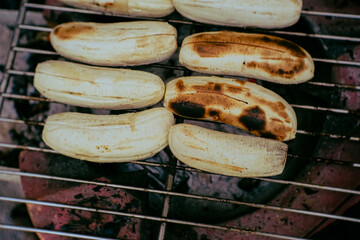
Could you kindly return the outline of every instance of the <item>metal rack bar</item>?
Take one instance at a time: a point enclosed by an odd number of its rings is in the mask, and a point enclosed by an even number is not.
[[[262,32],[272,34],[276,34],[293,36],[304,37],[314,38],[321,39],[333,40],[344,41],[356,42],[360,42],[360,38],[355,37],[341,36],[332,35],[320,34],[305,33],[299,32],[292,32],[277,30],[254,30],[257,32]],[[42,27],[24,24],[23,24],[19,26],[20,29],[27,30],[39,31],[50,32],[52,31],[52,28],[48,27]],[[171,22],[170,18],[166,21]]]
[[[56,56],[60,55],[57,52],[53,51],[37,49],[32,48],[18,47],[14,47],[13,51],[18,51],[36,54],[52,55]],[[312,59],[316,62],[322,62],[335,64],[353,66],[358,67],[360,66],[360,62],[352,61],[348,61],[338,60],[328,59],[314,58]],[[176,69],[186,71],[184,70],[188,70],[185,67],[181,66],[171,66],[172,68],[176,67]],[[150,66],[158,66],[165,67],[169,67],[168,65],[162,64],[153,64]]]
[[[353,19],[360,19],[360,15],[353,14],[341,13],[326,12],[314,11],[306,10],[302,10],[301,13],[305,15],[321,16],[328,17],[344,18]]]
[[[318,82],[317,82],[310,81],[308,82],[303,83],[306,84],[312,85],[325,87],[334,88],[344,89],[355,90],[355,91],[360,90],[360,85],[343,84],[339,83]],[[30,71],[14,70],[10,70],[12,69],[8,70],[8,73],[13,75],[24,76],[34,77],[35,76],[35,72]],[[167,68],[171,67],[169,65],[161,64],[152,64],[151,66],[159,68]],[[180,66],[174,66],[174,68],[173,69],[185,71],[184,67]]]
[[[360,42],[360,38],[356,37],[340,36],[332,35],[318,34],[308,33],[296,32],[292,32],[277,30],[274,30],[270,31],[262,31],[262,32],[278,34],[283,35],[293,36],[304,37],[320,39],[335,40],[341,41]]]
[[[254,179],[281,184],[292,185],[302,187],[336,192],[348,194],[360,195],[360,190],[355,190],[336,187],[322,185],[306,183],[299,182],[295,181],[275,179],[271,178],[259,177],[251,177],[248,179]],[[82,183],[94,184],[107,186],[111,186],[111,185],[92,181],[87,181],[75,179],[65,178],[58,177],[32,173],[27,173],[15,171],[0,170],[0,174],[5,174],[23,176],[35,177],[56,180],[68,181]],[[155,164],[150,164],[156,167],[164,167],[171,168],[179,170],[191,171],[202,172],[202,171],[195,169],[191,168],[187,168],[179,166],[174,166],[166,164],[159,165],[161,164],[153,163]],[[166,194],[171,195],[171,193],[169,192],[153,190],[145,190],[145,188],[137,188],[141,191],[146,191],[155,193]],[[141,161],[137,161],[136,164],[147,165],[146,162]],[[123,186],[121,187],[127,190],[127,187]],[[183,196],[192,196],[191,194],[185,195]],[[121,186],[119,185],[113,185],[114,186]],[[224,202],[224,199],[220,200]],[[130,188],[133,190],[135,188]],[[240,204],[241,202],[237,202]]]
[[[305,157],[294,154],[288,154],[288,157],[291,157],[297,159],[304,159],[309,161],[320,162],[328,164],[335,164],[345,166],[355,167],[360,168],[360,163],[354,162],[350,162],[342,160],[338,160],[322,158],[314,157]],[[34,147],[29,147],[20,145],[4,143],[0,143],[0,147],[4,147],[7,148],[25,150],[34,151],[45,152],[55,154],[61,154],[51,149],[40,148]],[[169,167],[167,164],[150,162],[138,161],[135,163],[139,164],[156,167]],[[203,172],[201,171],[190,167],[176,166],[174,167],[180,170],[198,172]],[[313,188],[317,188],[316,184],[311,186]],[[288,182],[289,185],[292,182]],[[321,186],[320,189],[324,189]],[[342,191],[339,189],[340,192],[344,192]],[[272,180],[275,181],[277,180]],[[295,181],[294,184],[296,183]]]
[[[168,175],[166,182],[165,190],[167,191],[171,191],[172,190],[176,172],[176,170],[174,167],[170,167],[172,168],[169,168]],[[167,217],[168,215],[169,210],[170,206],[170,196],[172,195],[166,194],[164,200],[164,202],[161,217]],[[166,227],[166,222],[162,222],[160,228],[159,233],[158,240],[163,240],[165,239]],[[174,156],[170,155],[169,164],[171,166],[176,166],[178,161]]]
[[[360,142],[360,137],[348,136],[334,134],[328,133],[309,132],[307,131],[301,130],[297,130],[297,134],[300,134],[312,136],[323,136],[335,139],[342,139],[350,141]]]
[[[323,136],[335,139],[345,139],[349,141],[351,141],[360,142],[360,137],[348,136],[335,134],[320,132],[310,132],[303,130],[299,130],[299,129],[295,132],[298,134],[313,136]],[[12,119],[6,118],[1,118],[0,116],[0,122],[9,122],[21,124],[26,124],[43,126],[46,124],[43,122],[27,120]]]
[[[248,234],[260,236],[276,238],[283,239],[295,239],[293,240],[304,239],[302,238],[298,238],[284,235],[269,233],[258,231],[252,231],[230,226],[225,226],[206,224],[193,222],[167,218],[150,216],[148,215],[129,213],[117,211],[107,210],[95,208],[88,207],[84,207],[73,205],[63,204],[51,202],[24,199],[8,197],[4,197],[0,196],[0,201],[16,202],[17,203],[33,204],[45,206],[62,208],[92,212],[106,214],[136,218],[146,220],[150,220],[160,222],[172,223],[191,226],[205,228],[216,229],[226,231],[230,231],[237,232],[243,234]]]
[[[116,240],[112,238],[107,238],[82,234],[73,233],[65,232],[50,230],[35,228],[20,226],[8,225],[0,223],[0,229],[4,229],[18,231],[28,232],[37,233],[50,234],[60,236],[70,237],[82,239],[99,240]]]
[[[305,109],[309,110],[320,111],[331,112],[341,114],[348,114],[352,113],[351,110],[345,109],[328,108],[317,106],[304,105],[296,104],[289,104],[294,108]]]
[[[66,7],[56,6],[51,6],[39,4],[27,3],[24,7],[35,8],[63,11],[72,12],[101,15],[109,15],[111,16],[116,14],[108,13],[103,13],[96,11]],[[307,15],[320,16],[332,17],[341,18],[356,19],[360,19],[360,15],[343,13],[323,12],[317,11],[303,10],[302,9],[301,14]],[[182,24],[193,24],[193,22],[189,21],[181,21]],[[152,18],[144,18],[147,19],[154,19]],[[128,16],[123,16],[126,17],[130,17]]]
[[[0,93],[1,96],[5,98],[21,100],[37,101],[42,102],[52,102],[52,100],[45,98],[37,97],[22,95],[7,93]]]
[[[12,119],[0,117],[0,122],[16,123],[19,124],[26,124],[33,125],[44,126],[45,124],[44,122],[36,121],[26,120],[28,121],[16,119]]]
[[[316,62],[331,63],[331,64],[346,65],[351,66],[358,67],[360,66],[360,62],[351,61],[339,60],[329,59],[313,58],[313,61]]]
[[[10,47],[5,66],[3,76],[0,82],[0,92],[6,92],[8,85],[10,74],[7,72],[11,67],[14,61],[15,57],[15,52],[17,52],[13,49],[15,48],[19,40],[20,36],[20,30],[19,28],[15,28],[13,36],[10,45]],[[23,23],[25,18],[25,7],[24,7],[26,0],[22,0],[19,12],[18,13],[17,21],[17,25],[19,25]],[[0,115],[3,107],[4,99],[0,94]]]
[[[360,86],[358,85],[343,84],[337,83],[320,82],[316,82],[311,81],[307,82],[306,83],[306,84],[318,86],[334,88],[340,88],[356,90],[360,90]]]
[[[334,164],[346,166],[359,168],[360,167],[360,163],[355,162],[351,162],[342,160],[334,159],[330,159],[318,157],[307,157],[296,154],[294,154],[288,153],[288,157],[294,158],[297,159],[301,159],[307,161],[311,161],[328,164]]]
[[[167,192],[167,194],[180,197],[193,198],[193,199],[204,200],[226,203],[233,204],[242,205],[250,207],[259,208],[276,211],[306,215],[344,221],[352,222],[356,223],[360,223],[360,219],[358,218],[348,217],[332,214],[303,210],[290,208],[286,208],[268,205],[252,203],[242,202],[231,200],[225,199],[221,199],[199,195],[184,194],[172,192]],[[72,205],[62,204],[50,202],[15,198],[0,196],[0,201],[7,201],[21,203],[26,203],[42,205],[74,209],[78,210],[109,214],[119,215],[131,217],[147,219],[148,216],[137,214],[124,213],[122,212],[105,210],[101,209],[84,207]],[[162,219],[167,219],[164,217],[156,217],[157,220]],[[131,187],[127,187],[132,189],[130,190],[137,190]],[[150,218],[147,220],[156,220]],[[162,222],[166,222],[168,221],[160,220]]]

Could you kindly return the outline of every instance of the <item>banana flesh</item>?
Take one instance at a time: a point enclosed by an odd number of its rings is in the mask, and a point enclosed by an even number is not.
[[[158,62],[168,58],[177,50],[177,32],[175,28],[169,24],[164,22],[148,21],[137,21],[135,22],[100,23],[88,22],[72,22],[61,24],[55,27],[50,34],[50,41],[55,51],[64,57],[77,61],[90,64],[104,66],[126,66],[143,65]]]
[[[240,128],[262,137],[271,138],[282,141],[286,141],[295,138],[297,127],[297,120],[296,115],[292,107],[281,97],[277,94],[257,84],[252,83],[235,79],[200,76],[176,78],[166,84],[166,90],[163,105],[177,115],[188,118],[212,121],[224,123]]]
[[[227,31],[221,31],[219,32],[204,32],[188,36],[183,41],[179,56],[180,63],[190,70],[209,74],[224,75],[232,75],[253,78],[283,84],[296,84],[308,81],[313,78],[315,69],[314,63],[312,58],[308,52],[296,44],[285,39],[269,35],[259,34],[242,33]]]
[[[34,81],[34,86],[41,94],[50,99],[59,102],[84,107],[108,109],[133,109],[145,107],[153,105],[162,100],[165,90],[165,86],[161,78],[153,74],[145,72],[126,69],[120,69],[90,66],[76,63],[61,61],[50,60],[38,64],[35,72]]]
[[[140,1],[136,0],[58,0],[67,5],[79,8],[94,10],[107,13],[111,13],[117,15],[124,15],[140,17],[163,17],[170,14],[174,11],[172,0],[144,0]]]
[[[238,135],[216,131],[193,125],[187,124],[178,124],[170,127],[169,138],[169,146],[174,156],[184,163],[194,168],[213,173],[231,176],[242,177],[274,176],[282,173],[286,162],[288,146],[285,143],[274,140],[250,136]]]
[[[302,7],[302,0],[172,0],[177,11],[182,15],[192,20],[204,23],[228,26],[265,28],[269,29],[276,28],[282,28],[290,26],[296,23],[300,18]]]
[[[130,113],[119,115],[97,115],[77,113],[72,112],[55,114],[48,117],[42,135],[44,142],[50,147],[56,151],[70,157],[93,162],[105,163],[112,162],[124,162],[144,159],[152,156],[159,152],[168,145],[168,133],[170,128],[174,123],[174,117],[172,113],[164,108],[152,108],[152,109],[134,113]]]

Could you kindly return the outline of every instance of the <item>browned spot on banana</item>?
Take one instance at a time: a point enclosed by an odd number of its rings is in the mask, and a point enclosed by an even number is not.
[[[240,172],[244,170],[246,170],[246,168],[239,167],[231,165],[220,163],[219,163],[212,161],[207,160],[193,157],[189,156],[188,157],[196,161],[202,162],[207,164],[215,166],[220,167],[223,169],[226,169],[234,171]]]
[[[249,131],[255,131],[253,130],[259,131],[259,132],[265,128],[266,124],[266,115],[264,111],[258,106],[256,106],[244,110],[239,118],[239,122],[245,126]]]
[[[252,62],[243,64],[251,68],[258,68],[263,69],[273,75],[283,75],[287,78],[290,78],[299,73],[306,70],[304,60],[302,59],[307,57],[305,50],[298,46],[298,45],[287,40],[272,36],[267,36],[256,34],[238,34],[231,32],[223,31],[212,34],[205,33],[194,36],[191,42],[186,42],[184,45],[192,44],[193,51],[203,58],[217,58],[228,55],[235,54],[251,55],[255,54],[260,56],[263,60],[275,55],[277,56],[274,60],[279,60],[277,63],[271,64]],[[284,54],[292,57],[299,58],[300,61],[292,59],[285,59],[289,57],[280,57]],[[279,66],[279,62],[285,62],[284,66]]]
[[[260,69],[268,73],[273,76],[278,76],[290,79],[299,74],[302,72],[307,70],[307,66],[305,64],[303,59],[300,59],[296,61],[291,61],[289,58],[288,60],[284,59],[278,59],[280,60],[273,63],[265,62],[261,62],[251,61],[246,63],[247,68]]]
[[[183,80],[179,79],[176,83],[176,87],[180,92],[186,90]]]
[[[95,147],[97,148],[96,149],[103,153],[106,152],[111,152],[111,150],[109,146],[107,145],[99,145]]]
[[[228,53],[232,51],[233,51],[233,44],[225,43],[215,43],[215,42],[210,44],[206,42],[205,43],[201,42],[199,43],[194,43],[193,46],[194,51],[201,57],[208,58],[215,58],[230,54]]]
[[[225,110],[239,107],[239,102],[246,104],[244,101],[238,100],[220,93],[218,94],[200,91],[195,94],[184,94],[180,95],[169,101],[168,107],[178,115],[185,117],[202,119],[206,119],[230,124],[237,125],[237,117]]]
[[[191,99],[186,97],[179,97],[169,102],[169,106],[168,107],[174,111],[177,114],[181,116],[193,118],[204,118],[205,114],[205,106],[202,104],[191,101]]]
[[[90,33],[96,31],[90,26],[78,24],[77,24],[75,25],[68,25],[58,26],[54,31],[54,33],[59,39],[66,40],[72,39],[79,35],[84,34]]]

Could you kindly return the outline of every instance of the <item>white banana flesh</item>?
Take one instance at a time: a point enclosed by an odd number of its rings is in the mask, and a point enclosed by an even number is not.
[[[279,141],[250,136],[238,135],[216,131],[193,125],[187,124],[178,124],[170,127],[169,138],[169,146],[174,156],[184,163],[194,168],[213,173],[231,176],[242,177],[274,176],[282,173],[286,162],[288,145]]]
[[[77,61],[90,64],[104,66],[126,66],[143,65],[162,61],[170,57],[177,50],[177,32],[175,28],[169,24],[164,22],[148,21],[137,21],[135,22],[100,23],[86,22],[71,22],[58,25],[52,31],[50,35],[50,40],[54,50],[64,57]]]
[[[67,5],[75,7],[80,8],[99,11],[101,12],[112,13],[116,15],[124,15],[142,17],[163,17],[170,14],[174,11],[172,0],[144,0],[140,1],[136,0],[58,0]]]
[[[172,113],[164,108],[155,108],[135,113],[130,113],[119,115],[97,115],[77,113],[72,112],[55,114],[49,117],[46,121],[42,136],[45,143],[50,147],[56,151],[70,157],[89,161],[102,163],[113,162],[124,162],[144,159],[152,156],[164,149],[168,144],[168,133],[170,128],[174,123],[174,117]]]
[[[302,0],[172,0],[177,11],[182,15],[192,20],[204,23],[219,25],[235,26],[240,27],[254,27],[271,29],[274,28],[282,28],[290,26],[296,23],[300,18],[302,7]]]
[[[44,96],[54,101],[77,106],[94,108],[111,109],[119,110],[122,109],[133,109],[145,107],[153,105],[162,100],[165,90],[165,86],[161,78],[156,75],[145,72],[126,69],[120,69],[90,66],[71,62],[50,60],[38,64],[35,72],[34,81],[34,87]]]

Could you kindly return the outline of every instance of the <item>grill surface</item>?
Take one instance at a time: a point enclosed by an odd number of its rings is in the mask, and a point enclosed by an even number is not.
[[[151,221],[159,224],[155,226],[157,239],[168,239],[176,227],[188,226],[204,239],[229,239],[247,235],[261,239],[310,239],[317,230],[310,228],[306,234],[300,233],[296,236],[290,231],[278,231],[274,228],[261,228],[251,222],[247,225],[242,224],[241,214],[246,214],[249,219],[257,214],[263,214],[267,211],[273,211],[272,216],[295,216],[295,218],[318,217],[322,219],[319,229],[333,220],[339,220],[349,223],[360,223],[360,218],[343,216],[341,206],[357,203],[360,199],[359,182],[358,178],[347,182],[339,175],[336,181],[321,182],[317,177],[296,177],[282,176],[274,178],[248,178],[261,183],[275,184],[278,189],[275,194],[280,194],[281,190],[293,188],[297,191],[324,192],[333,196],[344,195],[348,201],[328,211],[313,209],[306,201],[303,208],[296,208],[286,204],[275,204],[274,196],[261,203],[207,195],[201,192],[185,193],[178,191],[176,180],[182,172],[199,173],[208,177],[213,174],[204,173],[181,164],[169,154],[169,160],[164,162],[144,161],[135,162],[141,166],[162,169],[165,173],[165,188],[134,187],[128,184],[115,184],[97,181],[20,171],[18,168],[0,168],[0,176],[16,176],[80,184],[88,184],[162,196],[164,197],[158,214],[139,214],[123,211],[118,211],[38,200],[0,196],[0,202],[22,203],[107,214]],[[360,102],[351,105],[340,102],[339,93],[348,93],[360,95],[360,75],[352,82],[340,82],[337,78],[328,79],[327,71],[336,67],[345,69],[351,67],[358,71],[360,65],[360,61],[354,57],[346,58],[337,58],[343,53],[360,44],[359,29],[339,35],[332,33],[331,25],[333,20],[347,22],[360,21],[360,15],[330,12],[322,11],[302,10],[302,18],[314,28],[320,21],[326,29],[317,32],[299,31],[302,27],[279,30],[268,30],[246,29],[246,31],[272,34],[293,40],[307,49],[313,57],[316,64],[316,77],[309,82],[296,86],[279,86],[275,84],[260,83],[284,96],[294,108],[298,115],[311,116],[300,122],[297,137],[290,145],[287,164],[293,168],[305,169],[310,174],[313,166],[324,166],[323,171],[318,174],[325,177],[328,168],[341,169],[342,174],[346,172],[355,176],[360,173],[360,161],[358,157],[360,146],[359,115]],[[0,85],[0,127],[9,124],[19,125],[22,130],[38,137],[39,139],[45,116],[35,118],[19,113],[17,118],[8,117],[6,112],[9,107],[39,105],[41,111],[41,106],[53,102],[29,91],[15,92],[9,87],[16,82],[30,83],[35,71],[31,69],[22,69],[17,66],[16,58],[23,53],[46,60],[59,58],[58,54],[51,49],[22,45],[21,37],[26,33],[38,34],[43,32],[45,37],[52,27],[35,25],[28,22],[26,18],[28,12],[41,11],[77,13],[82,16],[101,17],[107,15],[105,21],[142,20],[147,18],[122,18],[90,11],[59,6],[30,3],[24,0],[18,13],[18,18]],[[183,219],[173,214],[172,205],[176,199],[191,199],[195,202],[221,203],[225,203],[234,208],[240,206],[249,207],[236,216],[232,216],[233,220],[225,219],[221,222],[206,222],[187,218]],[[22,226],[16,226],[0,223],[0,228],[28,232],[45,233],[76,238],[93,239],[110,239],[105,237],[93,236],[62,231],[58,231]],[[39,143],[12,141],[14,142],[0,142],[0,147],[5,152],[13,150],[25,150],[57,155],[53,150],[46,148],[43,143]],[[172,15],[158,21],[166,21],[178,28],[190,32],[200,32],[219,28],[190,21]],[[150,71],[155,72],[159,71],[174,73],[179,76],[185,76],[195,74],[180,65],[178,62],[167,61],[145,67]],[[332,146],[343,146],[344,150],[335,157],[331,154],[320,153],[312,144],[323,145],[322,151],[330,151]],[[313,97],[311,101],[297,99],[290,95],[299,91]],[[312,40],[329,48],[325,54],[317,50],[318,45],[311,47]],[[298,175],[294,169],[290,169],[288,174]],[[245,30],[240,28],[220,28],[241,31]],[[183,35],[179,34],[178,42],[181,43]],[[304,146],[314,150],[303,150]],[[178,123],[184,119],[177,119]],[[342,125],[347,124],[348,129]],[[248,208],[255,209],[251,212]],[[334,92],[333,96],[328,92]]]

